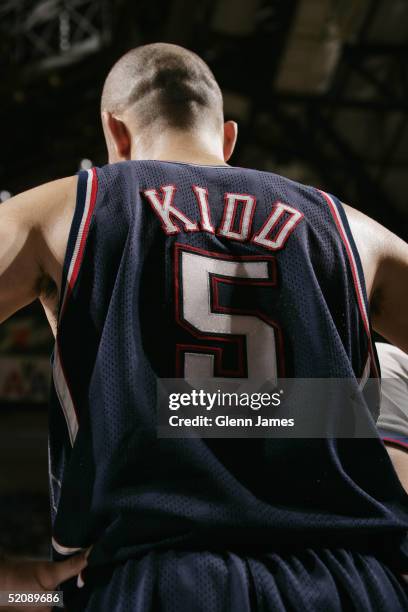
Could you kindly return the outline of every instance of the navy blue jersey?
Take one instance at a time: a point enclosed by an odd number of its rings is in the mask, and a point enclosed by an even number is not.
[[[212,548],[272,550],[310,545],[373,546],[384,554],[396,555],[408,527],[407,500],[380,439],[164,439],[157,437],[156,409],[156,379],[177,377],[350,378],[362,385],[369,376],[377,376],[362,268],[342,205],[335,197],[270,173],[240,168],[151,161],[129,161],[80,173],[76,208],[65,259],[57,339],[53,359],[53,380],[50,419],[50,473],[55,558],[93,544],[89,565],[117,562],[157,548]]]

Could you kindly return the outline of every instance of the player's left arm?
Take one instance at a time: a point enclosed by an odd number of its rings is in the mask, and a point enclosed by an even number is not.
[[[49,294],[53,289],[58,292],[69,230],[75,205],[77,177],[70,177],[48,183],[18,195],[0,205],[0,323],[39,297],[46,305]]]
[[[362,263],[370,305],[372,325],[375,330],[390,342],[408,353],[408,244],[396,235],[372,219],[350,206],[344,205],[346,212]]]
[[[361,259],[370,306],[373,328],[393,344],[401,349],[400,359],[408,359],[404,354],[408,352],[408,244],[397,236],[375,221],[352,207],[344,205],[345,210],[358,251]],[[408,493],[408,451],[386,442],[388,451],[397,473],[402,484]],[[380,418],[384,418],[385,413],[389,414],[392,410],[392,405],[384,403],[383,397],[380,412]]]

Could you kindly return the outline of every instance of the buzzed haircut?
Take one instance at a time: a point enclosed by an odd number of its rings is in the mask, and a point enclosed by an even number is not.
[[[180,46],[162,43],[155,43],[132,49],[118,60],[109,73],[104,86],[100,109],[119,114],[129,110],[135,121],[138,129],[157,127],[168,127],[182,130],[191,129],[205,122],[220,130],[223,123],[223,107],[222,94],[213,74],[207,64],[196,54]]]

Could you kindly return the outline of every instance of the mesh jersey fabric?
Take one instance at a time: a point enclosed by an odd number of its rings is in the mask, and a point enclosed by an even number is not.
[[[278,286],[255,291],[250,305],[279,323],[284,346],[278,361],[288,377],[350,378],[359,381],[372,349],[362,310],[368,308],[361,266],[341,203],[330,196],[333,211],[319,191],[273,174],[232,167],[207,167],[168,162],[134,161],[110,165],[79,175],[77,207],[71,230],[64,268],[64,289],[53,365],[54,373],[50,406],[50,482],[55,560],[92,544],[89,567],[121,562],[157,550],[218,545],[227,550],[268,552],[300,544],[360,547],[369,541],[380,557],[407,570],[406,532],[408,527],[407,500],[380,439],[259,439],[255,440],[161,439],[156,436],[156,378],[175,376],[175,348],[201,344],[175,318],[174,261],[176,246],[220,255],[273,257],[278,271]],[[251,224],[258,233],[275,204],[281,201],[302,214],[302,220],[288,238],[284,247],[272,252],[250,240],[237,241],[204,230],[185,232],[179,220],[177,233],[167,235],[144,192],[176,185],[174,204],[188,219],[197,220],[200,213],[192,186],[200,186],[207,191],[213,226],[221,226],[226,194],[252,194],[257,201]],[[234,354],[228,353],[220,340],[218,345],[229,368],[238,368]],[[248,305],[249,297],[226,290],[220,299],[237,299]],[[375,371],[375,355],[372,351],[371,368]]]
[[[288,553],[274,553],[246,556],[228,551],[219,552],[179,550],[151,551],[139,559],[130,559],[118,565],[84,573],[85,585],[80,591],[72,581],[64,586],[64,601],[67,612],[146,612],[150,611],[173,612],[317,612],[329,612],[404,612],[408,605],[408,590],[406,584],[385,565],[371,555],[339,549],[305,550]]]

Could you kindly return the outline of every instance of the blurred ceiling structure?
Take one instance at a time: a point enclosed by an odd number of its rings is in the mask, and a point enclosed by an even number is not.
[[[198,3],[187,0],[5,0],[0,6],[1,83],[3,147],[0,163],[0,189],[15,193],[40,182],[76,172],[81,159],[87,158],[98,164],[106,163],[105,152],[99,121],[99,98],[104,77],[112,64],[127,48],[159,40],[181,44],[196,51],[210,64],[224,92],[226,115],[240,122],[240,142],[233,164],[261,168],[325,188],[408,238],[408,212],[405,191],[405,179],[408,163],[407,97],[408,83],[408,3],[404,0],[203,0]]]

